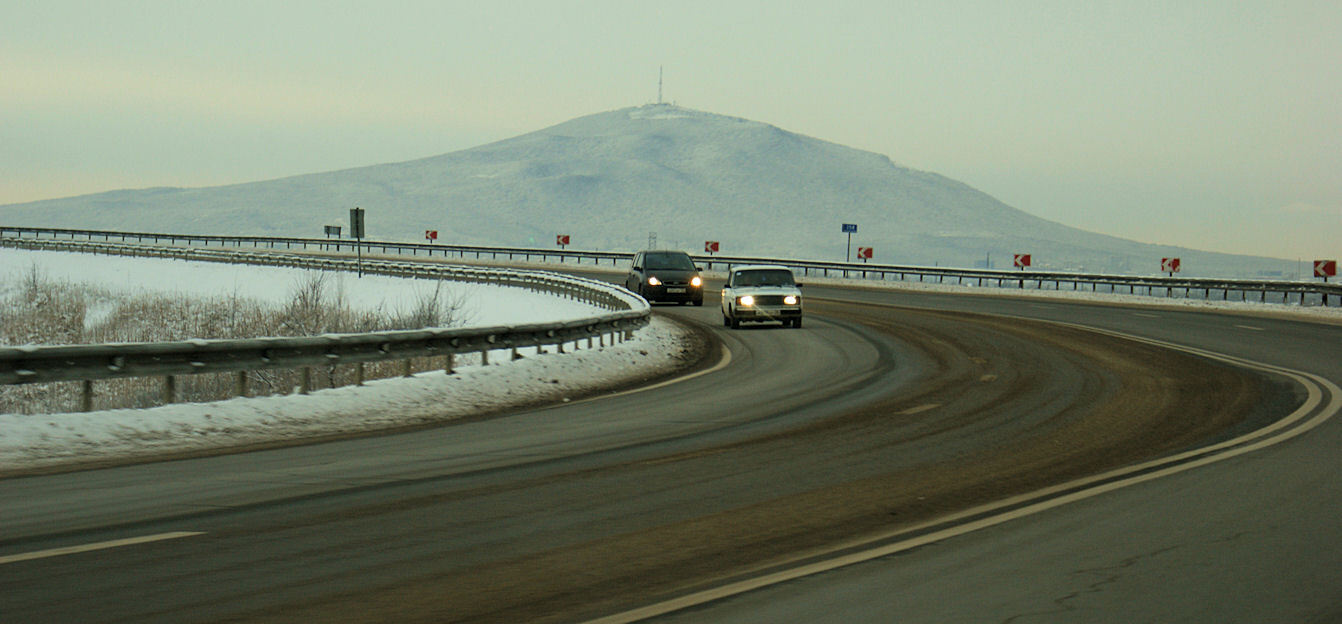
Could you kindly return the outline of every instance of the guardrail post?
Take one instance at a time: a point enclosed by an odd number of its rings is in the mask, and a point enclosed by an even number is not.
[[[365,379],[365,362],[360,362],[356,364],[355,375],[355,386],[363,386]]]
[[[511,360],[515,361],[523,357],[519,352],[516,346],[511,348]]]
[[[408,359],[403,360],[402,371],[404,377],[409,377],[413,376],[412,363],[412,359],[406,358]]]
[[[481,366],[489,366],[489,360],[488,356],[490,351],[486,348],[481,350]]]
[[[81,404],[81,412],[92,412],[93,381],[87,379],[82,381]]]
[[[312,372],[310,367],[303,367],[301,373],[301,380],[299,394],[304,395],[308,395],[311,389]]]
[[[162,397],[164,404],[171,404],[175,402],[176,394],[175,375],[168,375],[164,377]]]
[[[246,370],[236,371],[235,382],[235,396],[240,397],[247,397],[247,387],[248,383]]]
[[[455,362],[455,358],[454,354],[450,353],[445,356],[444,368],[444,372],[449,375],[455,374],[454,366]]]

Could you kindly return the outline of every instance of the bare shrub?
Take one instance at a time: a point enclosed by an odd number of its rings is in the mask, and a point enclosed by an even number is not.
[[[308,271],[292,285],[289,300],[278,306],[242,297],[237,294],[200,299],[151,293],[113,293],[85,285],[71,284],[48,279],[36,265],[8,285],[0,281],[0,344],[78,344],[314,335],[461,325],[464,301],[450,292],[440,280],[430,292],[421,292],[406,311],[352,310],[343,291],[326,272]],[[32,414],[77,410],[82,386],[77,382],[0,386],[0,412]],[[130,378],[95,382],[94,409],[149,407],[163,402],[163,378]],[[176,397],[181,402],[205,402],[233,397],[237,384],[235,372],[177,376]],[[292,393],[302,385],[302,370],[260,370],[247,372],[248,395],[255,396]],[[357,378],[356,365],[331,365],[312,370],[312,390],[354,384]],[[365,364],[364,379],[398,376],[404,373],[402,361]],[[425,370],[436,365],[426,358],[418,358],[412,370]],[[96,302],[98,313],[89,317],[90,302]]]

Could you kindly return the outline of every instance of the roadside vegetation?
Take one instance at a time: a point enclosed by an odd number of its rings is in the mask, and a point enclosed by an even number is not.
[[[49,279],[35,266],[0,277],[0,346],[170,341],[174,340],[279,337],[459,326],[467,320],[462,318],[463,301],[453,296],[441,281],[401,309],[354,310],[328,273],[311,271],[292,285],[287,302],[276,304],[233,294],[207,298],[195,298],[143,292],[117,292],[93,285]],[[76,382],[0,386],[0,413],[32,414],[66,412],[78,409],[81,385]],[[163,378],[134,378],[95,382],[94,409],[149,407],[162,403]],[[177,402],[202,402],[231,398],[237,385],[234,375],[223,373],[179,376],[176,383]],[[248,373],[249,396],[293,393],[300,387],[302,370],[273,370]],[[312,369],[311,390],[356,383],[355,365],[331,365]],[[365,380],[405,374],[405,362],[366,363]],[[410,363],[415,370],[431,366],[427,359]]]

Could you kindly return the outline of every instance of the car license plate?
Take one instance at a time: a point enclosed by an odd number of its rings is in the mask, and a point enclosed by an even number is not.
[[[668,288],[666,292],[670,294],[680,294],[686,292],[686,288]]]

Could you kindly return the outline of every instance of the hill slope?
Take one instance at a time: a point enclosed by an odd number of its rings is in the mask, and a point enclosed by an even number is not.
[[[571,234],[574,249],[635,250],[646,246],[653,232],[660,246],[699,251],[705,240],[721,241],[723,254],[842,260],[846,243],[840,223],[860,224],[852,244],[876,247],[875,262],[972,267],[990,257],[994,266],[1009,265],[1011,253],[1032,253],[1038,267],[1155,274],[1161,256],[1180,256],[1191,275],[1245,275],[1288,266],[1279,261],[1152,246],[1070,228],[1026,214],[962,183],[931,173],[896,166],[887,157],[788,132],[767,124],[666,105],[651,105],[590,115],[504,141],[424,159],[221,187],[126,190],[0,207],[0,223],[12,225],[243,234],[321,236],[323,223],[343,223],[352,206],[366,207],[370,238],[419,241],[427,228],[439,230],[441,243],[551,247],[556,233]]]

